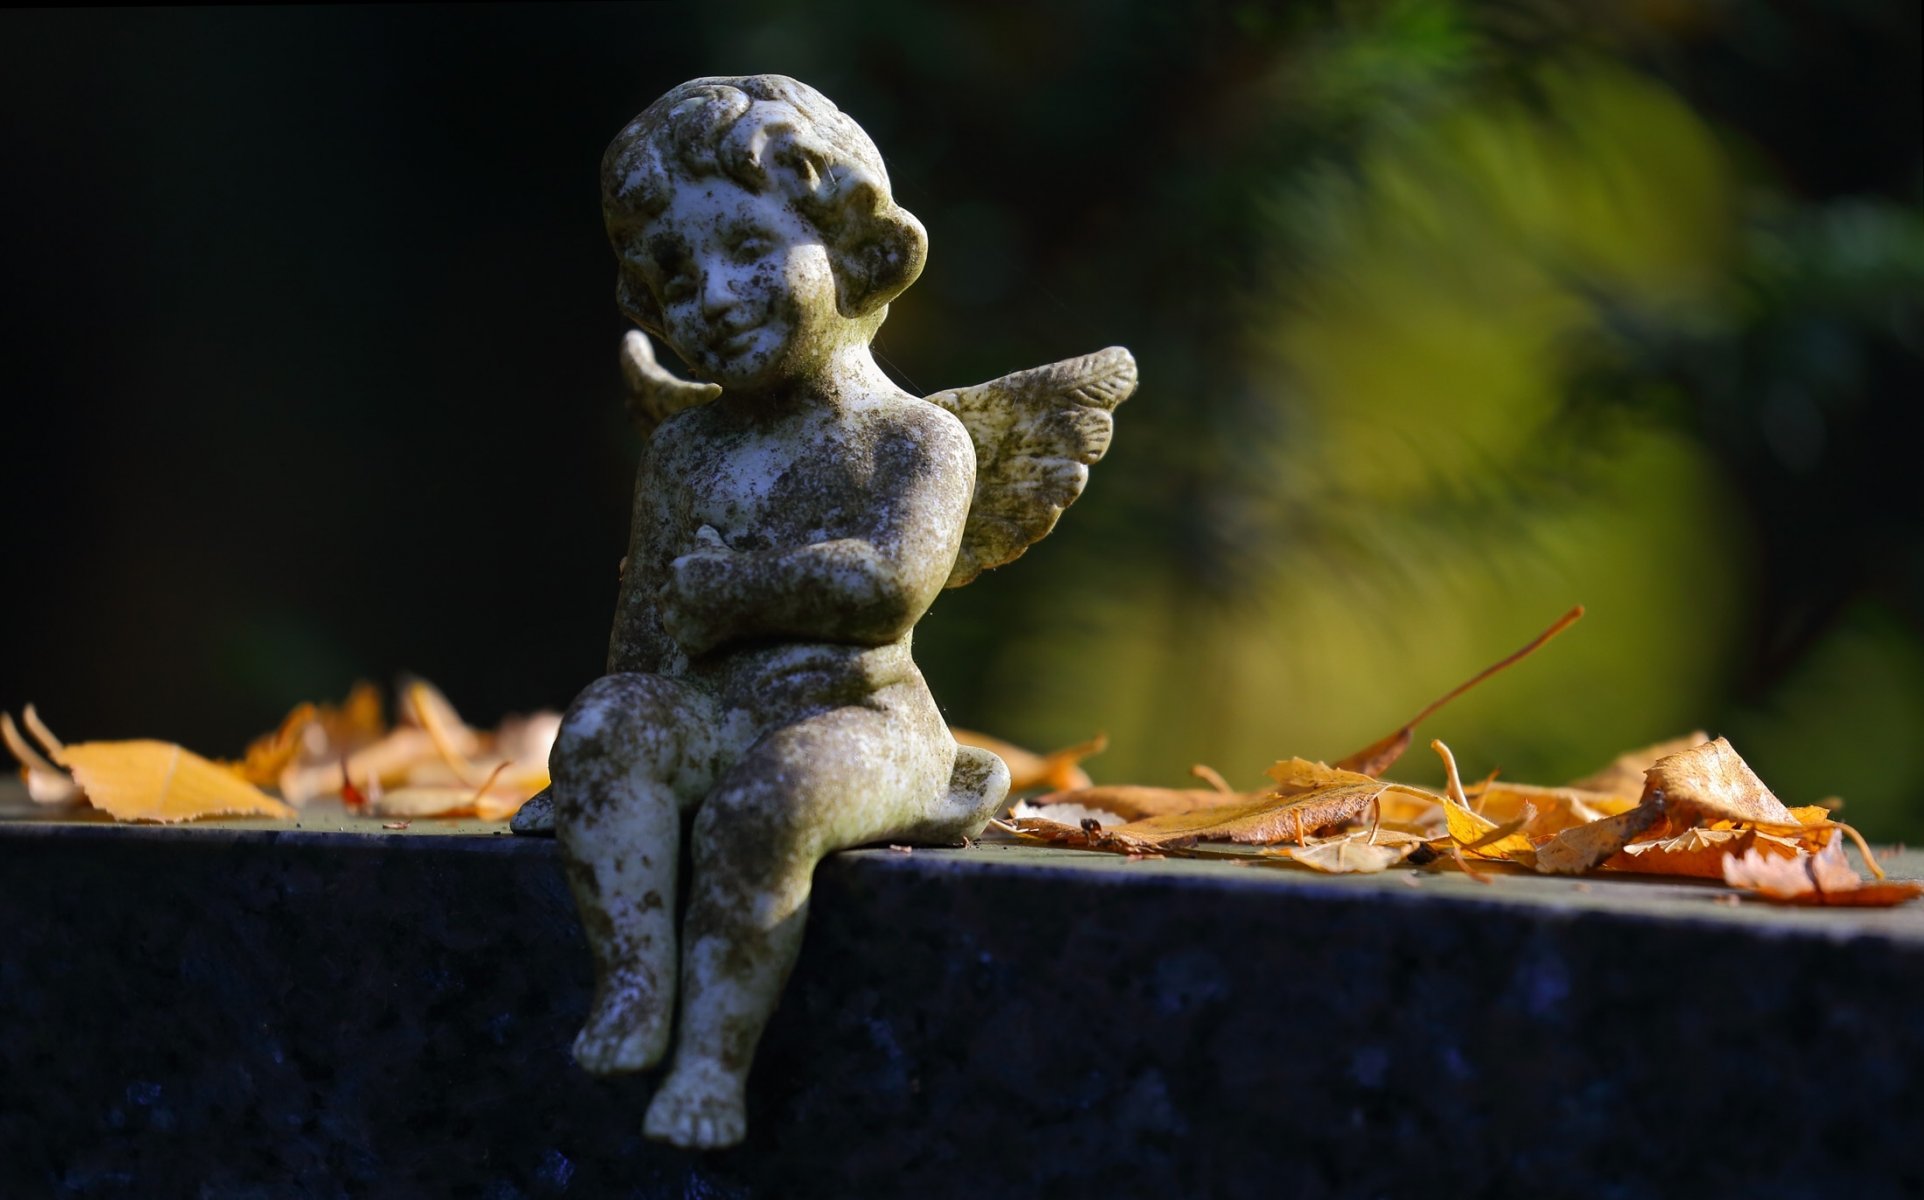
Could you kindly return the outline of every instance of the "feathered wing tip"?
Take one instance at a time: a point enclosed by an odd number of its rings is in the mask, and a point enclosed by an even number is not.
[[[629,392],[628,405],[633,420],[644,437],[651,435],[654,429],[674,413],[714,399],[722,390],[718,385],[682,380],[668,372],[658,361],[648,335],[639,330],[630,330],[624,335],[620,350],[621,370]]]
[[[946,586],[961,587],[984,571],[1011,562],[1052,530],[1061,513],[1082,493],[1090,467],[1107,452],[1113,432],[1113,409],[1135,391],[1138,379],[1135,358],[1123,347],[1111,347],[1088,355],[1016,373],[972,387],[948,390],[927,398],[963,421],[977,453],[977,480],[961,548]]]

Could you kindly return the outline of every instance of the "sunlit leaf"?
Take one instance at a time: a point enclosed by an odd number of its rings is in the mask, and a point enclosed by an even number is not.
[[[1924,882],[1886,880],[1869,884],[1850,866],[1843,852],[1843,838],[1834,834],[1817,854],[1802,854],[1789,858],[1767,855],[1755,849],[1723,859],[1724,882],[1778,903],[1819,906],[1890,907],[1924,896]]]
[[[64,747],[60,757],[92,805],[123,821],[173,822],[218,815],[256,815],[292,819],[296,814],[290,806],[272,798],[230,771],[175,744],[152,740],[76,743]]]

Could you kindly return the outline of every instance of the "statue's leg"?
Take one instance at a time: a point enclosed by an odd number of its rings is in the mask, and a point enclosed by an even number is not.
[[[731,1145],[743,1137],[745,1081],[754,1051],[800,948],[814,867],[823,856],[838,849],[887,838],[925,818],[930,799],[947,791],[954,746],[919,680],[877,692],[874,706],[838,708],[772,731],[748,749],[703,802],[693,823],[691,900],[684,927],[681,1018],[673,1065],[646,1114],[646,1134],[692,1148]]]
[[[566,714],[550,759],[558,839],[595,962],[597,983],[589,1016],[575,1042],[574,1055],[583,1068],[598,1073],[640,1070],[657,1064],[666,1050],[672,1020],[676,977],[675,905],[680,810],[712,784],[719,752],[708,697],[678,682],[651,675],[623,674],[602,677],[583,691]]]

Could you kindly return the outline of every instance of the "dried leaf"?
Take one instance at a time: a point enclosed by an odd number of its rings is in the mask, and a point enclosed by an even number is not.
[[[1399,759],[1411,743],[1415,727],[1442,707],[1490,677],[1529,655],[1580,619],[1584,612],[1583,606],[1577,605],[1523,647],[1488,667],[1428,705],[1401,728],[1382,739],[1337,761],[1336,768],[1373,776],[1379,775]]]
[[[1500,824],[1526,819],[1522,832],[1534,841],[1540,841],[1566,829],[1586,824],[1637,807],[1636,791],[1628,797],[1570,787],[1547,787],[1492,780],[1466,792],[1470,809]]]
[[[119,820],[172,822],[219,815],[260,815],[292,819],[295,810],[236,776],[232,771],[170,743],[151,740],[79,743],[64,747],[59,757],[93,805]]]
[[[369,804],[371,814],[384,817],[417,818],[473,816],[476,810],[476,796],[474,788],[463,786],[403,786],[384,792]]]
[[[1528,810],[1508,823],[1501,824],[1471,810],[1466,799],[1453,753],[1441,740],[1432,740],[1431,747],[1442,760],[1446,775],[1446,795],[1443,801],[1449,836],[1459,851],[1488,859],[1529,863],[1534,861],[1535,849],[1530,840],[1521,832],[1535,812]]]
[[[959,728],[950,728],[957,744],[986,750],[999,756],[1008,767],[1011,775],[1010,792],[1015,793],[1041,788],[1056,792],[1091,787],[1091,779],[1078,763],[1107,749],[1108,741],[1106,734],[1099,734],[1088,741],[1044,754],[1039,754],[986,734]]]
[[[1565,830],[1537,848],[1535,866],[1539,872],[1553,874],[1578,874],[1591,870],[1618,852],[1639,834],[1654,826],[1664,817],[1664,807],[1660,798],[1617,815]]]
[[[1319,789],[1269,796],[1138,821],[1125,825],[1121,831],[1161,846],[1186,846],[1201,841],[1226,841],[1243,844],[1274,844],[1290,841],[1302,843],[1322,833],[1356,821],[1378,809],[1380,799],[1389,796],[1416,796],[1431,804],[1437,803],[1434,795],[1416,788],[1343,772],[1362,782],[1332,782]],[[1310,764],[1328,773],[1336,769]]]
[[[1890,907],[1924,895],[1924,882],[1906,881],[1865,882],[1845,859],[1842,837],[1833,834],[1823,849],[1813,855],[1806,854],[1787,859],[1749,850],[1741,856],[1731,855],[1723,860],[1723,878],[1728,885],[1749,890],[1773,902],[1817,906]]]
[[[1079,849],[1104,851],[1137,856],[1160,856],[1162,848],[1120,830],[1105,830],[1092,820],[1076,826],[1040,818],[991,821],[993,826],[1028,842]]]
[[[1126,824],[1129,818],[1109,810],[1087,806],[1073,802],[1054,803],[1044,807],[1027,800],[1017,800],[1009,809],[1007,816],[1013,819],[1035,818],[1070,824],[1077,824],[1092,820],[1101,825],[1112,826]]]
[[[1569,783],[1567,787],[1584,791],[1606,793],[1636,799],[1642,796],[1646,772],[1660,759],[1691,749],[1708,741],[1708,733],[1697,731],[1690,734],[1626,752],[1620,755],[1607,766],[1583,778]]]
[[[1798,843],[1788,838],[1751,829],[1723,829],[1693,828],[1669,838],[1646,841],[1634,841],[1602,865],[1608,870],[1663,875],[1723,879],[1725,857],[1754,849],[1765,856],[1792,858],[1801,853]]]
[[[301,753],[308,728],[319,721],[319,710],[314,704],[304,702],[292,709],[275,730],[259,737],[249,744],[239,762],[220,762],[250,783],[262,786],[273,786]]]
[[[1242,793],[1224,793],[1211,789],[1179,789],[1132,785],[1100,785],[1056,792],[1028,800],[1027,804],[1038,809],[1074,807],[1094,813],[1111,814],[1118,821],[1127,822],[1160,816],[1186,813],[1257,801],[1264,794]]]
[[[21,736],[9,713],[0,712],[0,739],[21,765],[20,773],[31,799],[36,803],[49,806],[72,804],[84,799],[81,790],[68,773],[47,759]],[[56,752],[60,744],[48,734],[49,752]],[[30,705],[26,711],[31,714],[33,710]],[[38,725],[37,718],[31,723]]]
[[[1802,823],[1760,780],[1724,738],[1720,737],[1697,747],[1659,759],[1646,774],[1645,795],[1661,791],[1672,827],[1678,829],[1719,820],[1778,828],[1798,828]]]
[[[437,760],[437,751],[430,737],[420,729],[406,727],[395,729],[379,741],[347,755],[346,768],[353,779],[367,788],[396,786],[406,783],[411,769],[420,762]],[[342,778],[342,762],[337,756],[319,761],[299,763],[282,772],[279,784],[283,798],[298,807],[317,796],[337,794]]]
[[[1421,838],[1409,835],[1381,837],[1372,842],[1370,831],[1360,830],[1346,836],[1291,849],[1288,854],[1292,861],[1325,873],[1378,873],[1407,859],[1417,847],[1424,844]]]
[[[443,694],[426,681],[416,679],[405,688],[404,695],[407,710],[418,726],[426,732],[437,752],[458,778],[471,787],[478,786],[483,773],[467,760],[480,748],[480,737],[462,719]]]

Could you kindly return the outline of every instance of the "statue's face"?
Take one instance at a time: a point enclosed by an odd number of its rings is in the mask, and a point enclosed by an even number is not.
[[[825,360],[854,325],[838,313],[835,276],[820,233],[780,197],[752,192],[728,180],[710,177],[681,183],[666,210],[631,233],[615,238],[625,289],[645,286],[657,302],[664,338],[700,377],[729,389],[752,390],[809,373]]]

